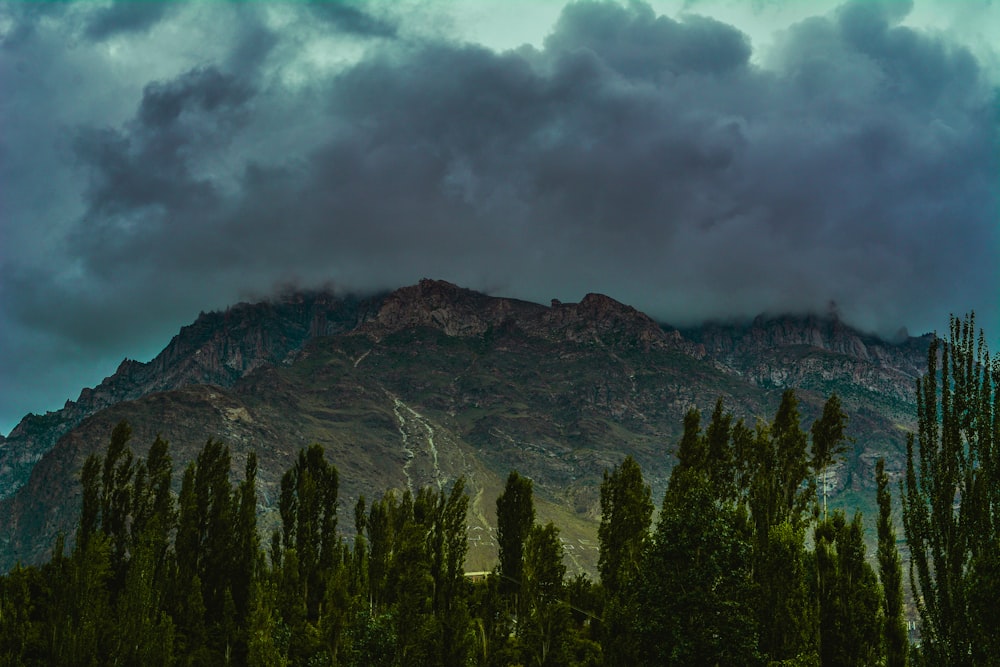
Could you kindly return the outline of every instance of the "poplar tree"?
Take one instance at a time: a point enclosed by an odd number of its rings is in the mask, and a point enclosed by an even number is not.
[[[464,565],[468,549],[467,516],[469,497],[465,491],[465,478],[460,476],[455,482],[449,494],[440,493],[439,506],[435,525],[436,545],[440,551],[435,554],[435,560],[440,564],[435,569],[437,579],[435,585],[436,612],[440,622],[442,651],[440,665],[465,665],[472,650],[469,634],[471,619],[467,601]]]
[[[332,574],[339,552],[339,539],[336,534],[339,478],[337,468],[326,461],[323,447],[316,444],[300,451],[296,464],[282,476],[279,506],[283,527],[284,549],[295,548],[298,560],[300,585],[303,585],[309,620],[314,621],[318,618],[320,602],[324,599],[326,579]]]
[[[653,508],[650,488],[644,481],[641,469],[632,456],[628,456],[609,473],[605,471],[600,490],[601,520],[598,531],[599,551],[598,567],[602,585],[608,595],[614,597],[638,574],[643,549],[648,537]]]
[[[845,433],[848,418],[841,406],[841,402],[837,394],[833,392],[824,406],[821,417],[814,422],[811,429],[812,443],[812,467],[822,482],[823,498],[823,517],[827,516],[827,482],[825,478],[826,469],[835,462],[839,456],[846,452],[848,448]]]
[[[906,473],[902,497],[904,529],[910,550],[910,577],[913,596],[921,620],[922,654],[931,665],[984,665],[1000,652],[1000,619],[994,608],[1000,592],[1000,475],[1000,401],[997,390],[1000,383],[1000,362],[991,358],[981,331],[976,335],[974,314],[962,319],[951,317],[948,342],[935,337],[928,349],[928,373],[917,382],[918,430],[915,448],[913,438],[908,441]]]
[[[655,530],[644,561],[638,594],[639,612],[635,617],[637,639],[632,664],[657,665],[759,665],[757,623],[755,618],[751,552],[744,520],[732,502],[720,498],[720,489],[712,484],[706,470],[685,466],[682,460],[672,473]]]
[[[440,649],[433,606],[435,581],[429,541],[434,521],[434,511],[437,506],[437,492],[425,487],[418,490],[417,496],[411,502],[409,492],[405,493],[395,534],[399,537],[391,564],[390,583],[395,592],[396,656],[400,665],[434,665],[440,653]]]
[[[111,551],[110,555],[113,579],[112,598],[123,587],[129,541],[128,520],[132,506],[133,454],[129,446],[132,431],[127,422],[121,421],[114,427],[106,454],[103,461],[103,470],[101,478],[101,529],[110,541]]]
[[[519,616],[525,612],[523,594],[524,546],[535,519],[532,489],[532,481],[519,475],[517,471],[510,471],[504,490],[498,497],[496,502],[497,522],[497,537],[499,553],[499,564],[500,592],[512,600],[514,613]]]
[[[804,544],[807,518],[805,511],[815,494],[807,448],[808,435],[801,429],[797,398],[792,390],[786,390],[771,425],[759,423],[750,442],[739,445],[748,448],[749,461],[743,474],[747,485],[747,506],[752,517],[753,577],[760,595],[757,604],[761,654],[770,660],[809,659],[815,654],[817,642],[816,612],[809,588],[810,564]]]
[[[372,611],[381,611],[392,597],[388,588],[388,575],[395,541],[393,517],[398,510],[398,501],[392,491],[383,494],[382,498],[372,503],[369,511],[369,515],[365,524],[368,548],[368,562],[369,605]]]
[[[905,667],[907,662],[908,638],[903,613],[903,596],[901,558],[896,546],[896,534],[891,515],[891,497],[888,487],[889,480],[885,470],[884,459],[879,458],[876,465],[877,500],[879,508],[878,529],[878,553],[879,573],[883,594],[883,638],[885,649],[887,667]]]
[[[518,631],[524,650],[527,664],[556,665],[566,664],[564,655],[566,635],[571,619],[568,606],[563,599],[563,582],[566,570],[563,560],[564,551],[559,538],[559,530],[551,521],[543,526],[534,524],[526,538],[522,596],[527,614],[520,619]]]
[[[77,550],[83,551],[97,530],[100,513],[100,479],[102,460],[98,454],[90,454],[85,461],[81,473],[82,498],[81,511],[76,538]]]
[[[246,459],[244,480],[240,483],[237,492],[233,494],[233,509],[234,523],[232,551],[233,574],[231,580],[231,591],[235,612],[235,620],[241,631],[239,640],[235,654],[239,663],[245,659],[247,649],[247,638],[244,631],[249,625],[254,584],[258,576],[258,566],[261,556],[259,535],[257,527],[256,512],[257,503],[256,484],[258,464],[256,454],[250,451]]]
[[[820,660],[823,667],[833,667],[876,664],[881,653],[881,635],[879,628],[880,594],[876,575],[865,559],[864,531],[860,512],[855,515],[853,521],[848,524],[843,512],[838,510],[829,518],[820,522],[815,531],[815,554],[816,560],[819,610]]]
[[[605,662],[609,665],[625,665],[634,663],[638,643],[634,633],[637,611],[635,596],[642,565],[643,553],[648,541],[653,507],[650,487],[644,482],[640,466],[629,456],[610,473],[605,471],[600,490],[601,520],[598,532],[599,550],[598,568],[605,597],[602,634]]]

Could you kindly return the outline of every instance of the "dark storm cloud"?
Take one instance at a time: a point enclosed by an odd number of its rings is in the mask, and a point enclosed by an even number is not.
[[[8,48],[15,47],[32,37],[40,21],[48,19],[67,19],[72,33],[79,31],[88,40],[101,41],[118,35],[132,33],[140,34],[146,32],[160,21],[170,16],[177,7],[176,3],[151,1],[114,0],[106,3],[93,3],[82,17],[77,15],[72,2],[23,2],[7,3],[5,10],[12,23],[9,32],[0,39],[0,44]]]
[[[194,219],[219,205],[217,186],[210,177],[199,176],[191,170],[207,153],[224,150],[234,133],[244,121],[246,106],[253,96],[253,89],[235,77],[221,73],[214,67],[193,69],[170,81],[149,83],[145,88],[135,117],[125,130],[86,127],[79,130],[73,145],[90,178],[86,192],[87,212],[75,236],[77,247],[84,250],[83,259],[97,258],[96,267],[106,266],[115,247],[129,254],[144,253],[152,249],[136,245],[154,239],[160,234],[174,234],[181,230],[171,221],[183,217]]]
[[[747,64],[751,51],[748,38],[736,28],[708,18],[690,15],[681,23],[664,16],[657,16],[649,6],[635,3],[629,11],[601,3],[586,2],[570,5],[564,10],[554,32],[545,43],[551,51],[589,50],[625,76],[643,78],[686,72],[715,73],[726,71]]]
[[[120,33],[131,32],[144,32],[161,20],[171,8],[171,3],[165,2],[138,2],[134,0],[115,0],[111,4],[96,11],[90,16],[85,29],[85,34],[91,39],[102,40]]]
[[[567,6],[544,48],[498,53],[473,45],[430,43],[385,46],[330,81],[318,99],[327,120],[299,155],[255,157],[242,166],[238,192],[224,202],[213,180],[194,176],[189,168],[210,141],[223,151],[251,92],[218,70],[200,70],[146,88],[133,122],[122,131],[84,132],[76,147],[92,167],[89,220],[124,215],[130,228],[114,257],[216,273],[222,263],[252,264],[269,276],[293,264],[304,278],[329,274],[360,286],[407,281],[427,272],[474,284],[499,283],[534,297],[602,288],[674,321],[788,309],[821,309],[832,299],[865,326],[889,328],[925,303],[955,301],[954,282],[988,283],[996,277],[992,267],[996,122],[978,66],[968,51],[893,23],[888,11],[867,3],[847,5],[830,17],[811,19],[787,31],[769,69],[750,66],[748,38],[733,27],[700,16],[673,21],[640,4],[579,3]],[[111,244],[97,236],[88,263],[105,266]],[[185,249],[187,239],[198,239],[199,250]],[[218,259],[199,267],[197,257]]]
[[[214,66],[189,71],[172,81],[151,83],[145,87],[137,116],[138,120],[146,131],[162,130],[177,125],[183,112],[199,114],[216,114],[221,111],[228,114],[244,105],[253,93],[246,85],[235,79],[220,72]]]
[[[2,15],[10,21],[10,26],[5,34],[0,35],[0,46],[9,51],[22,45],[33,37],[37,23],[47,18],[60,16],[66,13],[67,6],[63,3],[8,3],[1,7]]]
[[[739,28],[700,16],[662,17],[643,4],[584,3],[567,5],[544,45],[499,53],[474,44],[413,38],[395,23],[347,4],[287,5],[306,23],[322,12],[339,31],[372,38],[355,64],[303,78],[294,40],[253,13],[242,13],[229,56],[146,83],[121,123],[86,123],[70,130],[70,151],[78,163],[83,211],[62,234],[65,272],[3,259],[0,291],[9,319],[99,354],[119,354],[123,344],[162,330],[160,346],[183,319],[289,280],[360,290],[398,286],[428,275],[531,299],[574,298],[599,290],[675,324],[784,311],[824,311],[832,299],[850,322],[886,333],[942,326],[947,312],[978,308],[984,322],[997,322],[997,93],[976,57],[958,43],[899,24],[908,9],[900,3],[854,3],[792,26],[757,60]]]
[[[397,28],[391,21],[377,17],[356,6],[337,0],[320,0],[310,2],[308,6],[314,16],[329,23],[342,31],[368,37],[394,37],[397,33]]]

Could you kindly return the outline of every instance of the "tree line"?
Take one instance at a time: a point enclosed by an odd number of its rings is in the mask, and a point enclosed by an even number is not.
[[[906,472],[898,487],[910,557],[907,569],[920,622],[920,645],[911,647],[904,622],[903,567],[892,517],[892,489],[882,461],[877,464],[878,544],[874,559],[867,558],[862,516],[828,511],[817,482],[845,450],[847,418],[835,393],[805,431],[794,391],[786,391],[772,420],[749,425],[727,413],[720,399],[706,423],[697,410],[688,411],[671,476],[655,521],[651,489],[631,456],[605,474],[600,487],[599,579],[567,575],[558,526],[536,521],[532,480],[512,470],[496,503],[498,562],[490,577],[466,577],[468,495],[461,477],[449,488],[385,493],[369,503],[363,495],[353,507],[353,537],[338,531],[338,471],[317,444],[302,450],[280,482],[280,525],[263,543],[257,526],[256,455],[248,453],[242,482],[231,483],[232,454],[225,444],[211,439],[183,472],[179,495],[171,493],[173,466],[167,443],[158,437],[143,460],[133,456],[128,423],[115,426],[105,453],[88,457],[81,471],[82,501],[73,548],[59,537],[47,564],[17,568],[0,578],[0,665],[728,665],[982,665],[1000,656],[1000,628],[992,607],[1000,597],[1000,391],[1000,365],[988,352],[971,316],[951,323],[949,341],[935,340],[928,354],[928,374],[918,382],[919,432],[908,443]]]

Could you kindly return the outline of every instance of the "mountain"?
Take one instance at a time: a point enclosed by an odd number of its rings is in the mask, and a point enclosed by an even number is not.
[[[9,491],[0,506],[0,568],[45,559],[57,532],[72,532],[79,506],[78,472],[88,453],[103,451],[114,423],[126,418],[134,428],[133,449],[142,456],[158,433],[170,441],[177,484],[182,470],[210,437],[223,439],[233,450],[233,477],[239,478],[246,452],[253,449],[260,459],[260,519],[265,526],[275,526],[278,482],[302,446],[321,443],[341,473],[341,527],[348,531],[350,510],[358,496],[430,484],[444,486],[464,474],[471,494],[469,567],[486,568],[495,556],[492,532],[495,499],[510,468],[534,479],[539,516],[559,524],[569,557],[580,570],[595,568],[600,476],[629,453],[638,460],[658,497],[666,485],[684,414],[692,405],[707,413],[721,396],[727,409],[748,420],[770,419],[785,387],[797,387],[806,425],[817,416],[828,393],[838,391],[850,416],[855,447],[831,476],[831,503],[870,508],[876,457],[888,456],[890,471],[901,471],[904,431],[913,426],[915,410],[911,389],[925,362],[928,338],[891,343],[857,332],[832,317],[763,318],[743,324],[711,324],[683,331],[659,324],[646,315],[606,296],[590,293],[578,303],[539,304],[481,294],[441,281],[426,280],[391,293],[363,299],[319,293],[289,295],[273,302],[241,304],[220,313],[202,314],[148,364],[126,360],[115,374],[58,412],[27,417],[0,446],[0,474]]]
[[[164,350],[148,363],[124,359],[114,374],[94,388],[84,388],[76,401],[67,401],[63,409],[43,415],[27,415],[0,444],[0,499],[10,497],[27,481],[32,469],[59,439],[86,418],[108,407],[153,393],[198,384],[212,384],[228,388],[248,373],[263,365],[280,363],[309,340],[318,336],[333,335],[351,330],[377,310],[378,299],[339,298],[322,292],[288,294],[272,302],[240,304],[222,312],[202,313],[194,323],[181,329]]]

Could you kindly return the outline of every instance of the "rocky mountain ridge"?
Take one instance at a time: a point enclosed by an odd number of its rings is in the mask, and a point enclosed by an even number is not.
[[[685,334],[704,348],[706,356],[757,385],[764,388],[799,387],[829,392],[835,383],[850,387],[850,393],[860,400],[867,394],[897,402],[899,410],[895,416],[904,421],[913,417],[908,411],[915,391],[915,379],[925,372],[927,350],[933,334],[915,338],[907,336],[895,344],[859,332],[833,316],[822,318],[814,315],[798,317],[757,318],[749,324],[737,325],[708,324]]]
[[[712,325],[685,332],[660,325],[643,313],[603,295],[589,294],[578,303],[543,305],[481,294],[441,281],[424,281],[386,295],[363,299],[316,294],[291,296],[279,302],[241,305],[197,318],[150,363],[124,362],[116,374],[62,411],[25,419],[0,448],[1,475],[22,481],[0,506],[0,566],[41,557],[58,529],[71,533],[78,504],[76,475],[87,453],[101,450],[117,418],[133,423],[137,455],[160,433],[171,442],[177,473],[209,436],[222,438],[234,448],[234,476],[239,476],[240,453],[253,449],[261,459],[261,517],[272,517],[278,477],[301,446],[319,441],[341,469],[345,499],[429,483],[442,485],[462,474],[470,481],[477,535],[489,536],[492,500],[512,466],[535,479],[543,509],[581,549],[581,567],[587,568],[586,541],[592,540],[597,511],[597,488],[602,472],[630,453],[645,467],[657,495],[665,485],[684,411],[693,405],[707,412],[718,396],[742,419],[769,418],[783,387],[799,389],[804,418],[814,417],[831,389],[842,395],[858,445],[832,477],[831,490],[846,497],[866,492],[877,455],[888,456],[890,470],[899,471],[903,429],[913,424],[913,400],[908,393],[926,358],[926,338],[888,344],[825,318],[772,318],[741,325]],[[28,450],[24,443],[37,447],[18,471],[7,463]],[[490,555],[488,536],[475,552],[480,561]]]
[[[62,409],[41,415],[28,414],[0,444],[0,499],[8,497],[25,483],[32,468],[61,437],[89,416],[118,403],[136,399],[154,392],[167,391],[195,384],[211,384],[228,387],[247,374],[266,364],[281,363],[307,341],[321,335],[332,335],[353,329],[371,314],[379,299],[340,298],[324,292],[304,292],[286,295],[278,300],[253,303],[241,303],[219,312],[201,313],[194,323],[184,327],[154,359],[145,363],[125,358],[113,374],[94,387],[83,389],[75,401],[68,400]]]

